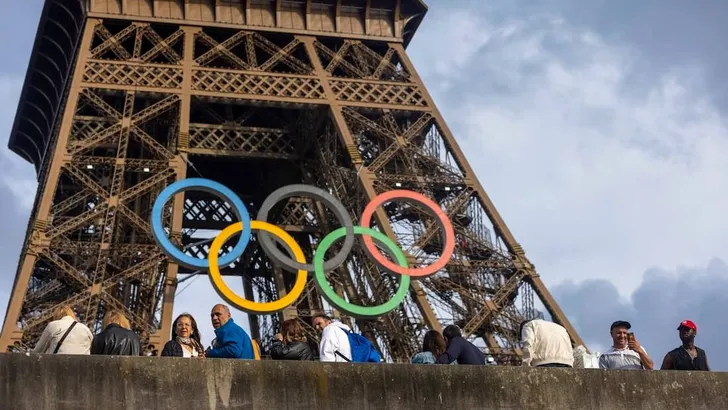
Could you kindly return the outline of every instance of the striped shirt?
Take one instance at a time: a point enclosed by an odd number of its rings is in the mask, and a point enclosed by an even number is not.
[[[602,354],[599,359],[599,365],[600,369],[628,370],[631,369],[644,369],[641,359],[638,353],[628,348],[622,349],[617,349],[613,347],[610,350]],[[646,350],[642,347],[640,347],[645,354],[647,354]]]

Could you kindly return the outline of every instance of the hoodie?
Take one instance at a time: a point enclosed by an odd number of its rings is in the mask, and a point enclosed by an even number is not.
[[[351,361],[351,350],[347,333],[343,330],[350,331],[350,328],[345,324],[338,322],[332,322],[327,326],[325,327],[322,333],[321,340],[319,347],[320,361],[325,362],[347,362],[344,359],[335,353],[337,351]]]

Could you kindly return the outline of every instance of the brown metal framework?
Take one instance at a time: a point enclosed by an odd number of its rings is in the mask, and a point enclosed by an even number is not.
[[[56,306],[72,304],[82,320],[97,331],[104,311],[123,308],[144,340],[158,347],[169,338],[178,275],[197,274],[168,261],[151,237],[149,216],[154,199],[172,181],[195,175],[216,180],[238,192],[254,215],[265,196],[281,185],[304,182],[329,189],[346,205],[355,221],[366,203],[380,192],[400,188],[415,190],[437,200],[454,223],[457,245],[450,263],[436,275],[412,283],[410,295],[400,308],[377,320],[346,320],[376,342],[386,359],[404,362],[418,350],[423,332],[457,322],[468,336],[483,339],[483,346],[501,363],[519,362],[518,332],[519,321],[541,315],[533,307],[535,292],[555,321],[565,326],[576,344],[583,344],[515,240],[476,177],[404,50],[427,9],[419,0],[109,0],[47,1],[9,147],[37,166],[40,184],[0,340],[0,350],[32,348]],[[236,221],[229,205],[205,193],[189,192],[170,201],[165,221],[173,238],[191,254],[206,256],[210,234]],[[416,207],[391,202],[377,212],[375,226],[397,240],[414,264],[427,264],[438,258],[443,245],[429,216]],[[346,265],[329,276],[338,291],[354,302],[377,305],[394,293],[395,278],[378,270],[361,250],[354,249]],[[246,297],[261,301],[277,298],[292,287],[290,275],[271,265],[253,240],[241,259],[222,273],[242,278]],[[336,221],[323,207],[304,198],[294,198],[278,207],[270,219],[294,235],[310,257],[315,245]],[[253,335],[265,348],[282,318],[299,317],[309,331],[311,314],[329,309],[311,281],[297,302],[279,315],[249,316]]]

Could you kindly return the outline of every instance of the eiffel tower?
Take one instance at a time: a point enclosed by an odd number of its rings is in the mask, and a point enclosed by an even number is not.
[[[92,330],[97,332],[105,310],[123,309],[146,346],[158,348],[169,339],[177,284],[202,272],[187,269],[166,258],[151,236],[150,212],[157,195],[172,182],[199,176],[225,184],[240,196],[254,216],[267,194],[286,184],[305,183],[327,189],[342,201],[356,222],[363,208],[376,194],[398,188],[419,192],[439,203],[454,225],[457,246],[449,263],[434,275],[411,282],[409,295],[401,306],[383,317],[365,320],[342,316],[329,308],[310,278],[303,294],[290,308],[273,315],[249,315],[252,337],[260,341],[263,352],[282,320],[298,317],[311,335],[311,315],[327,311],[372,339],[388,361],[405,362],[420,349],[423,332],[454,322],[500,364],[519,364],[519,322],[544,315],[534,308],[534,292],[554,321],[566,327],[575,344],[584,345],[488,197],[405,51],[428,8],[419,0],[46,0],[8,147],[35,166],[39,185],[0,339],[0,350],[25,351],[33,347],[56,307],[69,304]],[[210,231],[218,231],[237,220],[228,204],[209,194],[193,190],[170,201],[164,219],[174,240],[190,255],[206,257]],[[378,210],[374,227],[397,241],[414,265],[429,265],[443,250],[437,226],[420,208],[393,201]],[[370,257],[355,245],[346,265],[327,276],[338,293],[361,305],[383,304],[394,293],[396,281],[380,272]],[[246,299],[273,301],[291,289],[293,278],[271,263],[253,239],[237,263],[221,271],[242,283]],[[323,206],[306,198],[290,198],[268,217],[296,238],[310,261],[314,247],[335,221]]]

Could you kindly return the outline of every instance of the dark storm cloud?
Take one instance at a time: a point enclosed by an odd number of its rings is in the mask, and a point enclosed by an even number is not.
[[[577,285],[569,281],[556,286],[551,290],[561,307],[573,321],[585,343],[593,350],[595,344],[604,347],[610,346],[609,325],[616,320],[629,320],[636,337],[645,347],[658,368],[667,352],[680,344],[676,329],[681,320],[691,319],[698,325],[697,345],[706,350],[712,370],[728,371],[728,355],[724,355],[724,347],[728,342],[728,330],[725,326],[725,316],[728,310],[728,266],[722,260],[714,259],[704,268],[680,268],[673,272],[653,268],[646,272],[640,285],[628,300],[623,300],[613,284],[605,280],[589,280]]]

